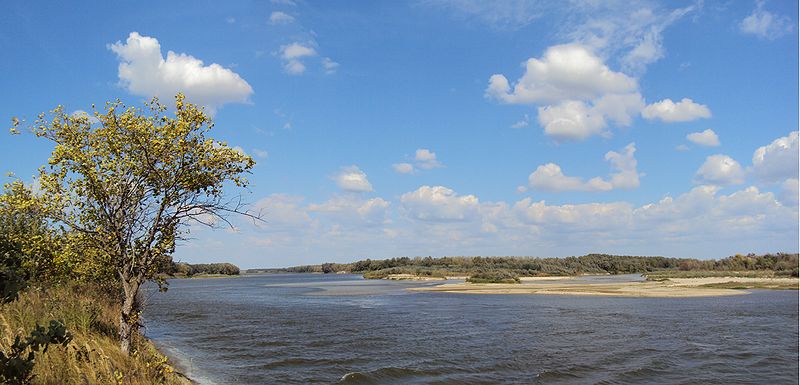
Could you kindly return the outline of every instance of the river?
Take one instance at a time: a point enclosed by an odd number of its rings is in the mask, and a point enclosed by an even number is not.
[[[531,384],[640,383],[667,384],[700,383],[798,383],[798,291],[753,291],[748,295],[695,298],[636,298],[527,295],[481,295],[411,292],[404,289],[438,282],[367,280],[355,275],[269,274],[232,278],[171,280],[168,293],[148,292],[145,315],[146,333],[187,375],[202,384],[340,383],[345,384]],[[639,279],[631,276],[598,279]]]

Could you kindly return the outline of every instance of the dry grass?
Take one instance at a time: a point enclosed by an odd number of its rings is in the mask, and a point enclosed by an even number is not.
[[[0,307],[0,348],[7,350],[17,335],[27,335],[36,323],[45,325],[52,319],[62,320],[74,338],[67,347],[50,347],[46,353],[36,355],[33,384],[129,384],[133,385],[168,384],[185,384],[190,383],[181,375],[175,374],[166,357],[159,353],[150,342],[142,338],[136,339],[134,353],[129,357],[120,350],[116,337],[118,314],[118,307],[107,294],[83,287],[71,286],[61,286],[44,291],[32,289],[21,294],[18,300]]]

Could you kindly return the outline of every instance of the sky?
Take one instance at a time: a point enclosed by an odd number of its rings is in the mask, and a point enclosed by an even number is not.
[[[235,229],[188,224],[189,239],[177,248],[175,259],[192,263],[230,261],[246,269],[405,256],[565,256],[592,253],[720,258],[739,253],[798,252],[798,5],[796,1],[506,1],[446,0],[337,2],[289,0],[258,1],[37,2],[11,0],[0,3],[0,118],[10,126],[12,116],[33,122],[37,114],[60,105],[77,115],[116,98],[136,107],[155,95],[168,102],[179,91],[214,117],[212,135],[256,159],[247,190],[228,189],[230,196],[240,195],[265,219],[262,224],[234,217]],[[30,135],[0,135],[0,170],[6,183],[16,178],[32,184],[37,167],[45,163],[53,146]]]

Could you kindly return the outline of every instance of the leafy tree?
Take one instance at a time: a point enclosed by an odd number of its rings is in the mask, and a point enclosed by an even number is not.
[[[78,240],[75,253],[92,257],[88,266],[95,266],[102,271],[110,270],[115,276],[122,303],[119,321],[119,336],[122,351],[129,352],[132,337],[138,330],[142,305],[138,293],[144,281],[158,279],[157,274],[169,264],[176,244],[188,230],[185,226],[191,220],[210,225],[219,220],[231,225],[226,214],[237,213],[259,218],[244,210],[241,199],[224,199],[223,187],[230,184],[243,188],[248,183],[244,176],[256,164],[249,156],[207,136],[213,124],[201,108],[186,102],[182,93],[175,97],[174,116],[156,98],[146,103],[144,109],[127,107],[120,101],[107,103],[102,112],[93,107],[93,117],[70,115],[60,106],[47,115],[41,113],[31,129],[35,135],[53,142],[55,146],[47,166],[41,168],[38,179],[53,220],[69,229]],[[14,128],[20,124],[15,118]]]

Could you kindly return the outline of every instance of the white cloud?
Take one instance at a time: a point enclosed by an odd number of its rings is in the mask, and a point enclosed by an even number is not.
[[[435,168],[444,167],[437,158],[436,154],[428,149],[421,148],[416,150],[413,163],[401,163],[393,164],[393,167],[396,172],[403,174],[411,174],[420,169],[426,170]]]
[[[430,169],[435,168],[442,167],[442,164],[438,161],[435,153],[427,149],[421,149],[416,150],[414,159],[417,167],[424,169]]]
[[[121,85],[133,94],[146,97],[158,96],[164,98],[171,97],[182,91],[189,101],[208,107],[212,112],[223,104],[233,102],[246,103],[253,92],[252,87],[236,73],[215,63],[206,66],[202,61],[190,55],[168,51],[166,59],[162,56],[160,44],[156,38],[141,35],[136,32],[131,32],[125,43],[118,41],[108,47],[116,53],[120,61],[118,72]]]
[[[281,46],[280,51],[280,56],[284,63],[284,69],[288,74],[295,75],[299,75],[305,72],[306,68],[301,59],[305,57],[312,57],[317,55],[316,50],[312,47],[296,42],[290,44]]]
[[[534,172],[529,175],[529,187],[539,190],[552,192],[573,191],[587,191],[591,192],[608,191],[615,189],[633,189],[639,187],[639,174],[637,170],[637,162],[634,156],[636,150],[635,144],[631,143],[625,147],[621,153],[610,151],[605,155],[605,160],[610,162],[613,172],[609,174],[609,179],[604,179],[600,177],[595,177],[585,181],[579,177],[566,176],[559,165],[552,163],[539,166]]]
[[[800,192],[797,177],[792,179],[788,179],[783,182],[781,187],[781,191],[779,195],[779,199],[782,204],[786,206],[793,207],[798,207],[798,202],[800,199]]]
[[[511,128],[518,129],[526,127],[529,125],[529,116],[528,114],[524,114],[523,119],[519,121],[518,121],[511,125]]]
[[[443,186],[422,186],[415,191],[406,193],[400,197],[400,201],[407,216],[417,220],[435,222],[466,221],[473,219],[478,214],[479,208],[478,198],[472,195],[459,196],[452,190]]]
[[[768,183],[781,181],[787,178],[797,178],[799,171],[798,167],[800,148],[798,145],[798,137],[800,132],[794,131],[788,135],[774,140],[771,144],[760,147],[754,152],[752,159],[754,175],[760,180]]]
[[[639,174],[637,170],[637,161],[634,156],[636,150],[635,143],[630,143],[619,153],[610,150],[605,156],[605,160],[611,163],[612,170],[615,170],[609,175],[611,184],[615,189],[633,189],[639,187]]]
[[[307,207],[309,212],[314,212],[321,213],[328,216],[330,220],[341,225],[350,226],[358,226],[363,225],[388,223],[387,210],[391,203],[381,198],[373,198],[366,200],[361,199],[355,196],[348,195],[346,196],[335,196],[327,201],[320,204],[311,204]]]
[[[392,166],[394,170],[398,173],[403,174],[410,174],[414,172],[414,167],[412,164],[408,163],[399,163],[397,164],[393,164]]]
[[[518,104],[553,103],[565,100],[586,100],[596,98],[608,93],[629,93],[637,90],[637,81],[622,73],[610,70],[597,55],[585,46],[574,44],[566,44],[549,47],[541,59],[531,58],[526,62],[524,75],[514,84],[513,91],[505,76],[499,74],[491,75],[486,93],[487,97],[493,98],[505,103]]]
[[[751,14],[742,20],[739,26],[742,32],[748,34],[752,34],[760,38],[773,40],[791,33],[795,27],[790,17],[778,15],[767,11],[763,9],[764,1],[758,1],[756,7]]]
[[[665,29],[696,9],[692,6],[670,10],[664,9],[646,1],[606,2],[574,2],[569,14],[575,14],[575,23],[565,23],[564,28],[568,30],[566,34],[569,38],[586,45],[608,56],[618,56],[622,69],[635,73],[643,73],[647,65],[654,63],[665,56],[662,34]]]
[[[659,119],[665,122],[685,122],[703,118],[711,118],[711,112],[707,106],[693,102],[690,98],[685,98],[675,104],[671,99],[666,99],[646,106],[642,111],[642,116],[647,120]]]
[[[714,131],[710,129],[703,130],[705,131],[691,133],[686,136],[686,139],[695,144],[708,147],[713,147],[720,146],[720,142],[718,136]]]
[[[322,59],[322,64],[326,74],[335,74],[338,69],[340,65],[340,64],[334,61],[327,57]]]
[[[744,183],[745,173],[739,163],[727,155],[717,154],[708,156],[703,164],[698,170],[695,175],[696,181],[698,183],[708,184],[722,186],[739,184]]]
[[[688,146],[684,144],[680,144],[681,145],[677,145],[675,148],[676,151],[684,152],[689,150],[690,149]]]
[[[559,229],[567,225],[570,231],[584,231],[610,229],[620,230],[626,227],[630,220],[632,208],[630,204],[621,202],[611,203],[594,203],[571,205],[548,205],[543,201],[534,202],[528,197],[514,204],[514,210],[522,222],[546,228],[552,231],[561,231]]]
[[[476,20],[497,29],[517,29],[543,18],[557,27],[554,32],[556,40],[574,42],[588,46],[608,57],[620,57],[619,62],[624,70],[638,73],[643,72],[645,67],[665,56],[662,40],[663,31],[686,15],[702,7],[693,5],[676,9],[667,9],[650,1],[579,1],[557,2],[518,0],[483,1],[479,0],[426,0],[421,3],[453,11],[456,16]]]
[[[96,117],[90,114],[83,110],[76,110],[72,112],[71,116],[74,117],[83,117],[87,118],[90,123],[91,124],[95,124],[100,123],[100,120]]]
[[[255,212],[260,213],[266,223],[260,225],[271,231],[287,231],[307,228],[312,224],[312,219],[308,214],[302,204],[304,199],[302,197],[283,194],[272,194],[258,201],[254,205]]]
[[[655,254],[683,257],[721,257],[739,252],[797,251],[798,210],[788,199],[796,198],[797,193],[776,196],[752,186],[724,195],[718,186],[702,185],[682,194],[670,196],[639,206],[626,202],[592,202],[576,204],[552,204],[527,198],[514,202],[481,202],[476,195],[460,194],[444,186],[424,186],[400,196],[397,204],[381,198],[366,199],[354,194],[336,195],[320,203],[303,204],[303,198],[276,194],[259,201],[256,206],[264,210],[266,224],[259,224],[257,234],[246,226],[240,226],[242,234],[228,247],[241,248],[241,255],[257,254],[249,263],[264,264],[265,258],[275,258],[276,262],[285,265],[331,261],[350,261],[362,255],[387,258],[399,255],[528,255],[532,249],[540,256],[578,255],[594,251],[632,255]],[[796,179],[785,182],[786,191],[796,189]]]
[[[543,126],[545,134],[559,140],[582,140],[594,135],[601,135],[606,134],[604,130],[606,123],[602,115],[597,113],[583,102],[579,101],[566,101],[556,105],[539,107],[538,112],[538,120],[541,126]]]
[[[553,163],[538,166],[536,170],[529,175],[529,185],[535,189],[552,192],[569,191],[607,191],[613,188],[611,184],[599,177],[592,178],[585,183],[581,177],[570,177],[563,174],[561,167]]]
[[[254,148],[252,151],[257,157],[262,158],[267,158],[269,155],[268,151]]]
[[[512,87],[505,76],[499,74],[491,75],[485,96],[504,103],[517,104],[538,104],[538,121],[544,129],[545,134],[559,140],[582,140],[594,135],[608,135],[605,129],[608,119],[620,126],[629,126],[645,105],[639,92],[636,80],[620,72],[613,71],[594,53],[588,47],[576,44],[567,44],[549,47],[541,59],[533,58],[527,60],[525,73]],[[523,121],[514,126],[523,126]]]
[[[368,180],[366,174],[356,166],[352,166],[344,167],[334,178],[338,186],[345,191],[352,192],[368,192],[373,191],[372,186]]]
[[[296,19],[294,17],[288,14],[281,11],[273,11],[270,15],[269,20],[269,24],[276,25],[293,23]]]

